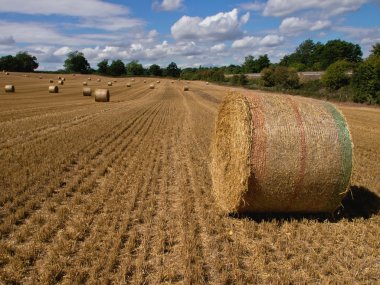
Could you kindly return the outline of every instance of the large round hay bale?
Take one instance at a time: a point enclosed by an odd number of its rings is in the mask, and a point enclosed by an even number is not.
[[[131,83],[127,83],[126,85],[127,87],[131,87]]]
[[[62,80],[58,80],[58,84],[61,85],[65,84],[64,83],[64,81]]]
[[[242,95],[233,93],[226,97],[221,106],[217,118],[212,148],[212,157],[211,170],[213,182],[213,192],[219,206],[226,212],[303,212],[307,213],[330,212],[336,209],[347,192],[352,170],[352,139],[345,119],[333,104],[308,98],[259,93],[253,93]]]
[[[155,87],[154,84],[150,84],[149,88],[152,89],[156,88]]]
[[[9,75],[9,72],[4,73],[7,75]]]
[[[87,86],[88,85],[86,81],[84,81],[83,84],[83,86]]]
[[[188,86],[184,86],[183,89],[183,91],[189,91],[189,87]]]
[[[59,89],[58,86],[52,85],[53,86],[49,86],[48,91],[49,89],[49,93],[58,93]]]
[[[14,93],[15,92],[15,88],[14,85],[5,85],[5,92],[10,93]]]
[[[91,81],[91,79],[92,78],[88,77],[88,81]]]
[[[110,80],[107,84],[108,86],[112,86],[112,82]]]
[[[101,79],[99,78],[98,77],[97,82],[101,82]]]
[[[160,80],[157,80],[156,83],[160,83]]]
[[[136,79],[131,79],[132,82],[136,81],[134,80]]]
[[[109,102],[110,98],[110,94],[108,89],[96,89],[94,93],[95,97],[95,101],[98,102]]]
[[[92,91],[90,87],[84,87],[83,90],[83,96],[91,96],[92,95]]]

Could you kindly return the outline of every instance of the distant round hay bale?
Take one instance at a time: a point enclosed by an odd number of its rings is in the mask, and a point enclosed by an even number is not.
[[[83,86],[87,86],[88,85],[86,81],[84,81],[83,84]]]
[[[110,94],[108,89],[96,89],[94,93],[96,103],[97,102],[109,102],[110,98]]]
[[[53,83],[55,81],[51,79],[50,78],[49,83]]]
[[[58,93],[59,89],[58,86],[52,85],[53,86],[49,86],[48,91],[49,89],[49,93]]]
[[[41,76],[39,76],[39,79],[43,79],[43,77]]]
[[[116,83],[117,81],[118,80],[114,80],[112,81]]]
[[[160,83],[160,81],[158,80],[155,82]]]
[[[9,75],[9,72],[4,73],[7,75]]]
[[[90,81],[91,81],[91,78],[89,76],[87,80]]]
[[[133,82],[136,80],[134,79],[130,80]]]
[[[206,85],[209,85],[209,82],[206,82]]]
[[[155,88],[154,84],[150,84],[149,88],[151,89],[155,89]]]
[[[189,91],[189,87],[188,86],[184,86],[183,89],[183,91]]]
[[[62,81],[64,81],[65,83],[66,80],[63,76]]]
[[[58,84],[61,85],[65,84],[64,83],[64,81],[62,80],[58,80]]]
[[[174,81],[171,81],[172,84],[174,84]]]
[[[98,77],[97,82],[101,82],[101,79],[99,78]]]
[[[58,80],[61,80],[61,78],[62,77],[58,76]]]
[[[112,86],[112,82],[110,80],[107,84],[108,86]]]
[[[83,90],[83,96],[91,96],[92,95],[92,91],[90,87],[84,87]]]
[[[146,80],[144,80],[143,83],[146,83]]]
[[[243,95],[233,93],[227,96],[219,109],[212,146],[212,156],[211,171],[213,183],[213,193],[217,203],[226,213],[239,212],[303,212],[307,213],[332,212],[338,207],[348,190],[352,169],[352,139],[345,119],[332,103],[300,97],[277,94],[252,93]]]
[[[15,92],[15,88],[14,85],[5,85],[5,92],[10,93],[14,93]]]
[[[126,85],[127,87],[131,87],[131,83],[127,83]]]

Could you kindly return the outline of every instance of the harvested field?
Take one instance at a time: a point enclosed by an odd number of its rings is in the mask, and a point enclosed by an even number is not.
[[[152,90],[148,87],[157,79],[136,80],[132,88],[126,88],[127,79],[118,79],[112,86],[110,102],[105,104],[96,103],[93,97],[82,96],[83,83],[87,78],[81,75],[69,77],[54,96],[47,92],[49,74],[31,74],[28,78],[16,73],[0,77],[0,87],[11,81],[18,89],[11,96],[0,90],[0,284],[160,284],[205,284],[348,283],[376,284],[380,279],[380,108],[338,104],[349,124],[354,142],[354,164],[351,190],[354,201],[350,196],[343,201],[344,209],[332,216],[312,215],[256,215],[234,216],[225,215],[217,208],[211,189],[210,160],[210,145],[219,104],[227,94],[226,88],[202,82],[191,82],[191,90],[184,92],[182,82],[162,79]],[[94,90],[106,88],[111,79],[94,77],[87,85]]]

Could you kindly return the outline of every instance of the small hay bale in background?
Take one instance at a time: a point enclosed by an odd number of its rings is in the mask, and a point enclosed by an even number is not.
[[[149,88],[152,89],[156,88],[155,87],[154,84],[150,84]]]
[[[14,85],[5,85],[5,92],[8,93],[14,93],[15,92],[15,88]]]
[[[91,96],[92,95],[92,91],[90,87],[84,87],[83,90],[83,96]]]
[[[146,80],[144,80],[143,83],[146,83]]]
[[[118,81],[116,80],[112,81],[115,83]]]
[[[50,86],[49,85],[48,91],[49,89],[49,93],[58,93],[59,89],[58,86],[54,85]]]
[[[41,76],[39,76],[39,79],[43,79],[43,77]]]
[[[131,83],[127,83],[126,85],[127,87],[131,87]]]
[[[62,77],[58,76],[58,80],[61,80],[61,78]]]
[[[171,81],[172,84],[174,84],[174,81]]]
[[[206,85],[209,85],[209,82],[206,82]]]
[[[88,81],[91,81],[91,79],[92,78],[88,77]]]
[[[132,78],[132,82],[136,81],[134,80],[136,79]]]
[[[227,96],[220,107],[216,123],[212,147],[212,156],[211,171],[213,183],[213,193],[220,208],[228,213],[235,212],[305,212],[309,213],[332,212],[338,207],[348,190],[352,169],[352,139],[345,119],[332,103],[306,98],[279,94],[251,93],[243,95],[233,93]]]
[[[9,72],[4,73],[7,75],[9,75]]]
[[[98,77],[97,82],[101,82],[101,79],[99,78]]]
[[[108,89],[96,89],[94,93],[95,97],[95,101],[98,102],[109,102],[110,98],[110,94]]]
[[[108,86],[112,86],[112,82],[110,80],[107,84]]]
[[[155,82],[160,83],[160,81],[158,80]]]
[[[58,84],[61,85],[65,84],[64,83],[64,81],[62,80],[58,80]]]
[[[87,86],[87,82],[85,80],[83,83],[83,86]]]
[[[49,81],[49,83],[53,83],[54,82],[51,78]]]
[[[183,89],[183,91],[189,91],[189,87],[188,86],[184,86]]]
[[[63,76],[62,81],[64,81],[65,83],[66,80]]]

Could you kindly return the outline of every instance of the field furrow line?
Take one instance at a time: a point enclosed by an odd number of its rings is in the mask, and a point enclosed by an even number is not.
[[[88,196],[95,185],[96,187],[97,183],[96,178],[107,173],[107,170],[116,158],[119,150],[114,148],[109,152],[115,154],[110,156],[112,157],[106,161],[102,164],[97,166],[98,168],[96,172],[92,179],[80,179],[79,183],[84,182],[79,185],[76,191],[78,194],[74,197],[75,199],[72,198],[74,195],[71,194],[68,199],[67,195],[64,195],[65,201],[63,205],[61,200],[56,202],[60,205],[61,204],[60,209],[67,209],[66,205],[70,204],[69,201],[74,201],[81,202],[81,199],[77,198],[83,193]],[[54,235],[58,230],[64,226],[64,221],[58,224],[56,220],[44,225],[41,230],[37,231],[34,235],[40,236],[43,232],[43,237],[42,242],[49,242]],[[119,148],[126,148],[126,146],[120,146]],[[144,119],[146,122],[146,117],[139,117]],[[59,212],[59,210],[55,209],[54,212]],[[53,227],[57,224],[60,225],[57,227]],[[124,143],[128,145],[128,142]],[[49,229],[47,233],[46,229]],[[41,238],[39,239],[36,240],[41,240]],[[48,236],[48,238],[45,237]]]

